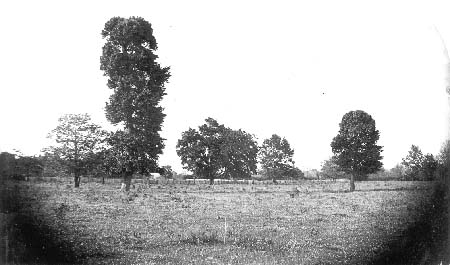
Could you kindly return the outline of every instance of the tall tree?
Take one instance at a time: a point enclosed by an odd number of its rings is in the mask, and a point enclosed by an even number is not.
[[[382,167],[381,157],[382,147],[376,144],[379,139],[379,132],[375,126],[375,121],[370,115],[365,112],[360,110],[350,111],[344,115],[340,124],[339,123],[340,129],[337,136],[333,138],[331,145],[335,158],[336,163],[340,168],[343,171],[351,175],[350,180],[350,191],[354,191],[355,187],[355,178],[362,179],[368,174],[376,172]]]
[[[60,159],[74,176],[74,186],[79,187],[81,174],[86,171],[86,160],[95,152],[98,145],[102,140],[104,133],[99,126],[91,122],[91,117],[87,114],[67,114],[59,118],[59,124],[49,135],[49,137],[55,140],[56,144],[48,148],[47,151],[53,154]]]
[[[222,125],[212,118],[207,118],[205,124],[199,127],[199,130],[191,129],[182,133],[182,138],[178,141],[177,148],[177,153],[180,157],[184,168],[194,173],[196,175],[210,179],[210,184],[213,184],[213,180],[218,177],[229,178],[249,178],[256,170],[257,144],[252,135],[240,130],[233,130]]]
[[[151,24],[142,18],[138,17],[123,18],[119,17],[113,17],[106,23],[101,36],[107,40],[103,48],[103,53],[100,59],[101,65],[100,69],[104,71],[104,75],[108,77],[108,87],[114,91],[106,105],[106,117],[111,123],[123,125],[123,130],[116,131],[110,142],[116,153],[120,155],[119,163],[124,179],[127,191],[129,190],[132,176],[136,171],[154,171],[157,167],[157,161],[164,147],[163,139],[160,135],[161,128],[165,115],[162,108],[159,104],[165,94],[165,84],[170,76],[169,67],[161,67],[157,60],[158,56],[154,53],[157,49],[157,44]]]
[[[262,166],[263,172],[266,176],[276,179],[286,177],[292,177],[292,172],[299,171],[295,169],[293,158],[294,150],[290,146],[289,142],[284,138],[282,138],[274,133],[269,139],[265,139],[262,145],[259,150],[259,159]]]

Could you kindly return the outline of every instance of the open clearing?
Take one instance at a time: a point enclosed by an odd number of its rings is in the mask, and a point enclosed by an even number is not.
[[[52,260],[41,260],[42,264],[48,262],[59,263],[63,260],[88,264],[346,264],[369,264],[383,253],[392,249],[392,243],[408,245],[408,241],[400,238],[433,204],[434,182],[404,182],[388,181],[356,182],[356,192],[348,193],[348,182],[322,182],[306,181],[293,185],[239,185],[235,184],[213,185],[151,185],[137,184],[128,196],[119,191],[119,184],[82,183],[79,189],[73,188],[66,179],[59,182],[17,182],[6,185],[8,197],[3,199],[2,218],[7,229],[2,231],[11,237],[8,255],[12,260],[28,262],[39,262],[35,256],[51,252],[62,252]],[[18,230],[26,224],[41,232],[28,234]],[[301,191],[297,197],[291,198],[288,193],[295,186]],[[34,236],[34,243],[30,245],[26,236]]]

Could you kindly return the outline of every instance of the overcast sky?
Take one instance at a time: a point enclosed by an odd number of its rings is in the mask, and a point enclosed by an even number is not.
[[[104,41],[100,34],[106,22],[113,16],[141,16],[152,24],[158,45],[159,62],[163,66],[170,66],[172,76],[166,87],[167,95],[162,103],[167,114],[162,132],[166,146],[159,165],[171,165],[177,172],[182,170],[175,146],[183,131],[200,126],[208,116],[233,129],[242,129],[255,135],[260,143],[274,133],[286,138],[294,149],[296,165],[303,169],[320,168],[321,162],[332,155],[330,143],[339,130],[339,123],[346,112],[359,109],[367,112],[375,119],[383,151],[385,168],[391,168],[405,157],[412,143],[418,145],[424,153],[437,154],[447,134],[448,105],[445,90],[446,60],[437,29],[445,41],[450,43],[450,5],[443,1],[373,1],[369,4],[362,1],[281,1],[173,1],[48,1],[1,1],[0,6],[1,50],[0,69],[0,151],[10,151],[15,148],[28,155],[36,154],[49,143],[45,136],[57,125],[57,119],[65,113],[89,113],[95,122],[107,126],[103,109],[110,93],[106,85],[106,80],[99,68],[99,59]]]

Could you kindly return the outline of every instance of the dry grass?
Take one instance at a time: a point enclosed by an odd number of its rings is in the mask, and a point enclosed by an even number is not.
[[[120,193],[118,184],[87,183],[76,189],[66,183],[19,183],[26,188],[15,189],[29,199],[21,211],[29,213],[55,230],[56,239],[69,243],[86,264],[318,264],[357,263],[364,264],[386,248],[386,242],[414,222],[416,216],[427,204],[431,197],[432,182],[357,182],[357,190],[351,194],[347,192],[348,182],[314,182],[310,181],[297,184],[299,195],[293,198],[289,194],[294,185],[189,185],[157,185],[149,187],[139,184],[128,194]]]

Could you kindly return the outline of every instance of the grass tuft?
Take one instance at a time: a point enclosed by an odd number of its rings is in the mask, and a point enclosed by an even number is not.
[[[220,239],[219,234],[215,231],[191,231],[186,238],[181,241],[183,243],[191,244],[196,245],[214,245],[218,244],[223,243]]]

